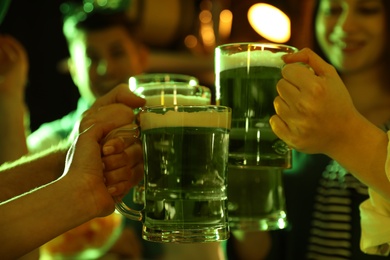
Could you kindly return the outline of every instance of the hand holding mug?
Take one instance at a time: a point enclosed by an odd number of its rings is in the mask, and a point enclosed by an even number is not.
[[[144,100],[131,93],[126,85],[121,85],[116,88],[106,95],[98,99],[91,108],[84,113],[79,128],[80,133],[69,150],[66,161],[65,172],[70,174],[72,178],[73,173],[83,172],[76,178],[88,182],[94,182],[95,184],[86,184],[86,187],[95,187],[90,191],[96,197],[95,204],[96,210],[101,211],[98,216],[105,216],[112,212],[114,204],[112,198],[112,194],[125,194],[131,187],[132,183],[131,179],[136,178],[129,174],[128,168],[137,168],[141,158],[133,154],[137,152],[135,146],[128,154],[122,153],[115,156],[133,156],[132,160],[122,164],[112,165],[107,168],[106,176],[104,176],[104,162],[108,164],[115,161],[111,159],[102,159],[102,154],[111,154],[107,150],[107,146],[102,148],[101,143],[107,134],[116,128],[119,128],[132,123],[134,119],[134,114],[130,106],[139,106],[144,104]],[[139,174],[142,170],[134,170],[129,173]],[[110,188],[107,188],[107,181]],[[64,177],[68,178],[67,173]]]
[[[329,155],[332,149],[339,149],[339,140],[341,140],[347,135],[356,130],[353,123],[357,117],[360,121],[362,116],[358,113],[353,104],[347,89],[338,75],[334,67],[330,65],[309,49],[303,49],[297,53],[286,55],[283,60],[288,64],[282,70],[283,79],[278,82],[277,87],[279,96],[275,98],[274,103],[276,114],[269,120],[273,131],[291,147],[300,151],[308,153],[324,153]]]

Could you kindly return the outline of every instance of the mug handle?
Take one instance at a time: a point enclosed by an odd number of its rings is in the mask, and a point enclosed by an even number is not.
[[[134,144],[138,140],[140,139],[140,130],[138,125],[133,124],[129,125],[119,128],[115,129],[108,133],[103,142],[104,143],[111,139],[116,138],[122,138],[125,143],[126,148]],[[141,221],[143,218],[142,211],[132,209],[123,202],[121,198],[117,197],[114,197],[116,210],[126,217],[132,220]]]
[[[133,187],[133,202],[140,205],[144,204],[145,198],[145,193],[144,180],[141,180],[140,182]]]

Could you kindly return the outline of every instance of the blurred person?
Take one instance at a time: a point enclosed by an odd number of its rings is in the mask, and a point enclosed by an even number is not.
[[[125,12],[111,12],[97,11],[90,13],[86,13],[81,10],[82,6],[76,5],[77,6],[70,5],[71,10],[64,14],[63,30],[68,46],[70,56],[68,60],[68,66],[70,74],[76,87],[78,88],[80,96],[76,109],[60,119],[42,124],[37,130],[28,136],[28,147],[31,152],[39,151],[67,138],[71,139],[70,135],[82,113],[91,106],[95,99],[105,94],[118,84],[123,83],[127,83],[129,77],[138,74],[143,73],[147,64],[148,52],[146,48],[139,40],[137,34],[137,25],[133,24],[128,18]]]
[[[272,257],[287,259],[374,259],[378,257],[362,253],[359,245],[361,231],[359,209],[359,205],[368,198],[367,184],[374,186],[376,192],[380,187],[366,179],[353,177],[354,169],[347,164],[341,166],[337,156],[332,160],[328,156],[319,154],[310,155],[302,153],[294,152],[293,168],[284,175],[287,212],[291,225],[287,231],[281,231],[272,242],[275,249],[279,247],[279,253],[273,250]],[[387,130],[390,117],[390,94],[386,77],[386,68],[390,60],[388,49],[390,21],[390,2],[382,0],[317,0],[313,21],[313,29],[315,33],[315,42],[314,51],[333,65],[343,82],[326,82],[330,72],[320,67],[313,68],[319,82],[341,86],[345,85],[355,108],[365,119],[385,131]],[[319,122],[322,129],[333,128],[335,133],[341,132],[345,129],[352,131],[348,120],[325,125],[330,121]],[[340,154],[351,153],[343,156],[356,157],[352,150],[348,150],[341,144],[334,147]],[[288,88],[282,85],[283,79],[277,87],[289,93],[279,92],[281,97],[293,93],[296,88]],[[371,168],[372,173],[380,167],[383,173],[383,165],[364,164],[362,159],[362,166]],[[380,180],[382,196],[387,184],[382,175]],[[305,60],[294,59],[312,65],[313,57],[309,55]],[[296,99],[297,109],[304,111],[305,107]],[[323,140],[314,135],[318,143],[326,143],[328,139]],[[310,140],[311,133],[306,132],[305,139]],[[303,79],[300,69],[295,76]],[[289,70],[287,65],[283,71],[284,77]],[[280,247],[285,248],[284,253],[280,253]],[[297,140],[285,140],[291,144]],[[327,107],[331,112],[331,103]],[[361,145],[366,140],[361,140]]]
[[[142,42],[139,36],[139,25],[129,20],[126,11],[116,10],[96,9],[88,14],[79,9],[83,6],[77,5],[67,5],[68,11],[64,13],[63,32],[66,39],[70,56],[68,60],[69,71],[75,85],[79,89],[80,96],[76,109],[60,119],[42,125],[28,137],[28,144],[30,152],[37,152],[59,142],[66,140],[72,140],[74,136],[73,132],[81,114],[93,103],[95,99],[106,93],[118,83],[128,82],[129,77],[144,73],[148,64],[149,52],[147,47]],[[186,258],[192,257],[218,259],[221,251],[220,243],[209,243],[191,247],[174,244],[160,244],[147,241],[141,239],[142,223],[126,219],[126,226],[117,242],[108,253],[127,258],[139,258],[152,259],[164,257],[169,260],[173,257]],[[131,193],[123,199],[127,204],[136,207],[141,207],[133,204]],[[140,243],[133,242],[138,239],[143,245],[136,246]],[[183,255],[176,255],[180,251]],[[134,227],[136,232],[134,235]]]
[[[111,130],[132,123],[134,119],[134,114],[130,106],[140,106],[144,104],[144,100],[131,93],[126,85],[122,85],[96,101],[94,105],[84,114],[79,126],[79,133],[66,155],[66,160],[55,160],[61,157],[49,150],[38,154],[27,156],[15,161],[3,164],[0,168],[0,182],[2,193],[0,208],[1,217],[0,222],[1,243],[0,254],[7,259],[16,259],[28,253],[54,237],[66,231],[94,218],[106,216],[113,212],[115,202],[113,197],[123,197],[143,176],[142,148],[137,141],[127,149],[122,140],[118,138],[108,141],[104,145],[100,144]],[[59,161],[62,161],[63,174],[58,174]],[[55,175],[51,182],[39,177]],[[58,163],[53,165],[53,159]]]
[[[28,153],[26,142],[26,134],[28,131],[28,109],[24,99],[28,73],[29,64],[27,54],[25,49],[19,41],[10,35],[0,35],[0,144],[2,148],[0,155],[0,162],[2,170],[0,177],[0,186],[2,191],[0,195],[0,202],[6,201],[54,180],[61,176],[64,167],[65,155],[70,144],[63,145],[59,145],[34,157],[24,158],[16,162],[11,162]],[[2,21],[7,12],[10,1],[6,0],[0,4],[0,22]],[[36,249],[18,259],[38,259],[40,250]],[[139,106],[143,104],[136,100],[135,105]],[[2,254],[4,257],[8,254]]]
[[[74,83],[78,88],[80,95],[76,109],[58,120],[42,124],[38,129],[29,135],[27,140],[30,153],[38,152],[64,141],[73,142],[78,123],[83,112],[91,106],[96,99],[108,92],[118,84],[127,83],[129,77],[143,72],[147,63],[148,52],[146,47],[138,39],[138,27],[129,20],[125,12],[113,12],[102,10],[86,13],[82,11],[82,6],[78,4],[68,4],[69,11],[64,14],[63,32],[67,42],[70,56],[68,60],[69,71]],[[140,258],[142,249],[139,240],[130,225],[127,225],[118,241],[113,250],[128,257]],[[96,234],[96,240],[99,232],[103,233],[103,222],[99,220],[94,220],[90,223],[86,223],[78,229],[80,236],[87,235],[86,230]],[[110,218],[115,216],[108,216],[107,223],[111,222]],[[76,234],[76,230],[72,230],[72,235]],[[80,242],[86,241],[80,238]],[[120,243],[122,238],[124,242]]]
[[[118,83],[128,82],[129,77],[145,72],[149,55],[147,47],[143,45],[138,35],[138,24],[130,22],[126,12],[109,10],[96,10],[90,13],[86,13],[78,9],[80,6],[70,6],[69,12],[64,15],[63,31],[67,42],[70,56],[68,62],[69,71],[73,80],[79,91],[80,95],[76,109],[60,119],[42,125],[28,137],[28,145],[31,152],[36,152],[63,141],[73,140],[74,136],[73,132],[81,114],[99,97],[107,92]],[[177,257],[184,258],[195,256],[202,258],[202,254],[215,260],[220,252],[220,243],[210,243],[192,247],[177,245],[164,244],[164,245],[142,240],[141,235],[142,223],[126,219],[126,227],[123,231],[121,236],[108,253],[127,258],[141,258],[152,259],[164,257],[170,259],[177,256],[178,251],[185,254]],[[131,193],[123,199],[128,204],[135,207],[139,206],[132,203]],[[135,243],[138,239],[142,243]]]

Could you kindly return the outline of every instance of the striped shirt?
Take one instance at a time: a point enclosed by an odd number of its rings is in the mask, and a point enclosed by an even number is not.
[[[362,183],[349,173],[335,161],[331,161],[323,173],[320,179],[315,200],[311,224],[310,235],[308,245],[307,259],[336,260],[355,259],[360,260],[363,256],[368,259],[377,259],[377,256],[364,255],[360,250],[359,244],[360,234],[360,217],[358,211],[359,204],[368,198],[368,187]],[[356,254],[363,255],[358,257]]]

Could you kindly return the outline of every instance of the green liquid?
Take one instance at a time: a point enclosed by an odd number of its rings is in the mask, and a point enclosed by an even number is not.
[[[251,166],[274,167],[291,168],[291,152],[284,143],[279,140],[270,127],[269,122],[269,118],[275,114],[273,103],[274,99],[277,95],[276,86],[281,77],[281,73],[280,68],[272,67],[259,67],[246,67],[236,68],[223,71],[219,73],[219,89],[221,96],[219,101],[220,105],[228,106],[232,108],[232,126],[230,138],[229,155],[229,164],[240,166]]]
[[[246,229],[251,230],[271,230],[284,228],[287,223],[285,208],[285,203],[282,180],[282,171],[276,168],[242,167],[229,166],[228,191],[228,204],[229,222],[232,230]]]
[[[228,142],[228,129],[218,128],[173,127],[159,128],[142,131],[145,166],[145,183],[146,187],[145,200],[145,225],[153,229],[176,230],[180,227],[186,229],[227,227],[227,208],[226,181]]]

